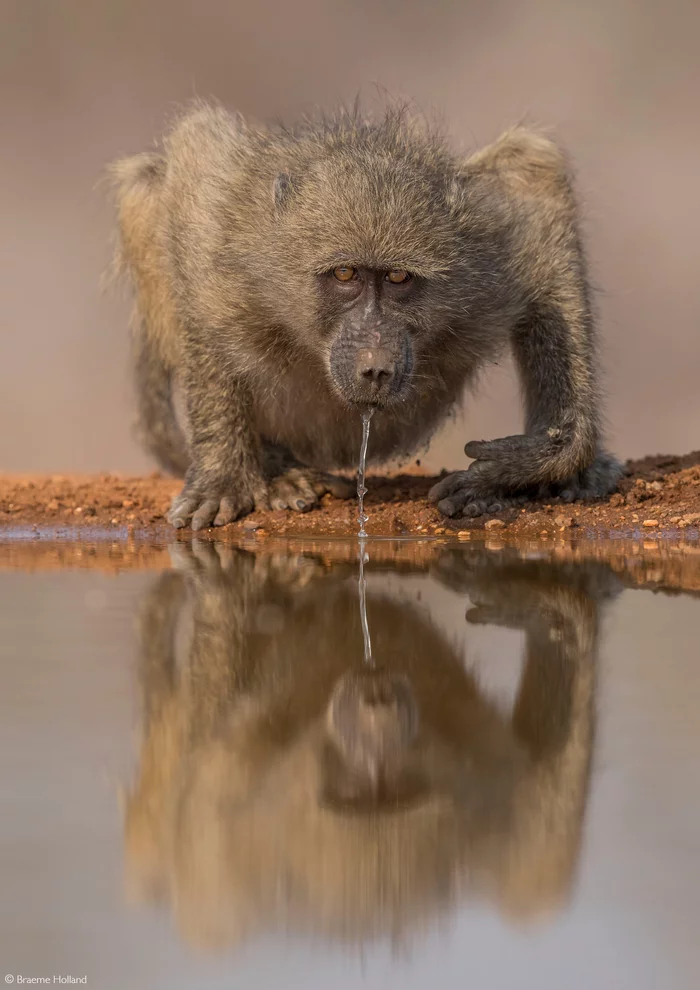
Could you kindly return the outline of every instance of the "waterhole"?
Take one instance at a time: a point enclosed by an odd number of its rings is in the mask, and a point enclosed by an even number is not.
[[[700,757],[698,630],[700,626],[700,574],[696,549],[627,542],[566,547],[529,544],[518,549],[443,541],[371,540],[370,561],[361,547],[358,608],[358,539],[306,542],[179,538],[168,545],[127,542],[0,544],[0,910],[0,952],[6,972],[30,977],[73,974],[95,988],[366,987],[622,988],[686,990],[700,982],[700,804],[695,784]],[[381,675],[363,681],[358,659],[381,660]]]

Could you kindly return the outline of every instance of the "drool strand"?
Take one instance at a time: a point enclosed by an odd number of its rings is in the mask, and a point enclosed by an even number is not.
[[[366,602],[366,580],[364,574],[364,564],[369,561],[369,557],[365,550],[365,543],[364,539],[360,538],[359,573],[359,579],[358,584],[359,594],[360,614],[364,645],[364,663],[370,666],[374,666],[367,615]]]
[[[368,665],[373,665],[372,653],[366,606],[366,581],[364,573],[364,564],[369,561],[369,557],[365,549],[367,536],[365,525],[369,518],[364,511],[364,497],[368,491],[365,484],[366,461],[370,429],[370,422],[374,409],[366,409],[362,414],[362,440],[358,471],[357,485],[358,505],[359,513],[358,517],[359,527],[358,535],[359,547],[359,578],[358,583],[360,614],[364,645],[364,662]]]
[[[369,439],[370,425],[370,421],[374,411],[373,409],[368,409],[362,412],[362,440],[359,463],[357,483],[358,506],[359,510],[358,520],[359,524],[358,538],[362,540],[366,538],[365,524],[369,518],[364,511],[364,497],[367,493],[367,489],[365,483],[366,459]],[[361,555],[365,552],[361,548]]]

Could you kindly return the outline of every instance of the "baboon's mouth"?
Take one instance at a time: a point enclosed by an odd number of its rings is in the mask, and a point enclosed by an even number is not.
[[[323,787],[319,795],[320,804],[331,812],[345,816],[353,815],[364,816],[381,814],[386,816],[403,814],[427,802],[430,797],[430,789],[426,781],[417,775],[411,777],[407,775],[398,789],[396,786],[384,787],[375,792],[355,792],[351,790],[346,794],[330,787]]]
[[[390,408],[404,401],[408,393],[409,375],[402,374],[399,378],[394,378],[387,386],[359,386],[353,383],[349,386],[336,383],[339,391],[345,400],[351,405],[361,411],[364,408],[383,409]]]

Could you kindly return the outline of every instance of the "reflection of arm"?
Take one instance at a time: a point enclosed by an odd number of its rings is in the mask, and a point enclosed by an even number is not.
[[[595,602],[571,588],[559,585],[541,591],[531,603],[526,627],[526,660],[512,719],[513,731],[530,756],[529,768],[515,789],[513,815],[514,828],[502,881],[503,908],[516,914],[554,907],[568,895],[579,852],[589,777],[594,728],[597,627]]]
[[[177,569],[158,578],[146,596],[138,621],[139,671],[143,687],[143,731],[136,782],[126,797],[124,830],[127,885],[135,899],[155,899],[165,895],[169,881],[169,861],[173,811],[185,757],[212,728],[229,699],[232,686],[240,679],[243,625],[250,600],[252,562],[245,554],[222,560],[213,547],[196,548],[184,544],[172,551]],[[191,620],[191,636],[184,648],[181,666],[176,659],[179,619],[187,611]]]
[[[138,620],[139,671],[143,692],[143,732],[136,783],[126,796],[124,826],[126,883],[129,894],[137,901],[157,900],[165,895],[168,883],[167,848],[167,809],[172,796],[173,781],[179,765],[182,740],[182,727],[177,701],[175,656],[177,619],[185,599],[185,587],[181,574],[167,572],[157,579],[145,597]]]
[[[207,545],[205,553],[200,549],[201,560],[188,571],[188,591],[192,606],[192,633],[182,691],[187,705],[191,744],[205,739],[228,709],[236,695],[246,688],[250,677],[250,667],[246,637],[251,603],[258,589],[253,576],[254,560],[246,555],[235,555],[223,571],[213,545]]]

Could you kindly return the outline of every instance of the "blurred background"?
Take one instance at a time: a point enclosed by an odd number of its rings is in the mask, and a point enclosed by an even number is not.
[[[610,444],[624,457],[657,452],[680,453],[700,447],[700,346],[697,232],[700,228],[698,99],[700,95],[700,4],[695,0],[371,0],[334,5],[325,0],[255,0],[0,0],[0,260],[0,422],[0,470],[5,472],[144,471],[152,467],[131,438],[132,404],[128,372],[128,297],[122,292],[102,293],[99,280],[109,261],[113,217],[100,176],[110,159],[147,148],[178,104],[194,96],[212,96],[254,118],[289,117],[363,93],[371,100],[376,85],[446,119],[457,147],[466,151],[493,138],[503,126],[522,119],[552,127],[577,162],[601,320]],[[519,430],[519,402],[511,367],[507,363],[488,374],[463,415],[436,438],[424,463],[433,468],[461,466],[465,439],[494,437]]]

